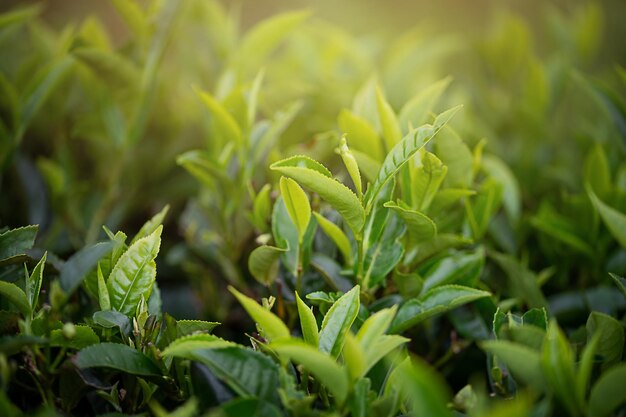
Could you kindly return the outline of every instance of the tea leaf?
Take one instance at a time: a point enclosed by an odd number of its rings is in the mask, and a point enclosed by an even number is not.
[[[45,266],[47,255],[46,251],[43,256],[37,264],[28,278],[26,288],[26,294],[33,312],[35,311],[37,306],[43,278],[43,271]]]
[[[392,202],[386,202],[383,206],[394,210],[403,220],[407,226],[408,231],[412,241],[418,244],[431,239],[437,235],[437,226],[430,218],[421,212],[408,209],[400,206]]]
[[[617,286],[624,296],[625,298],[626,296],[626,279],[615,274],[611,273],[609,273],[609,274]]]
[[[210,322],[199,320],[177,320],[176,323],[177,333],[178,337],[190,335],[196,333],[210,333],[214,328],[221,323],[215,322]]]
[[[410,341],[410,339],[397,335],[381,335],[366,350],[365,360],[366,366],[364,367],[361,375],[366,375],[372,367],[378,363],[382,359],[394,350]]]
[[[414,206],[418,208],[418,211],[426,211],[435,197],[447,173],[448,168],[433,154],[429,152],[425,152],[421,159],[421,166],[416,168],[411,182],[412,190],[412,200]]]
[[[352,180],[356,190],[358,198],[362,200],[362,184],[361,177],[359,169],[358,164],[355,158],[348,147],[345,137],[341,137],[340,145],[337,151],[341,157],[344,164]]]
[[[282,253],[286,252],[290,249],[286,249],[265,245],[256,248],[252,251],[248,260],[248,267],[253,277],[261,283],[267,286],[271,285],[275,281],[278,271],[278,261]]]
[[[329,353],[332,357],[337,357],[341,352],[345,338],[346,333],[350,331],[350,327],[356,318],[360,304],[360,287],[357,285],[345,294],[334,303],[324,317],[319,335],[319,347],[322,352]]]
[[[9,230],[1,234],[0,235],[0,266],[12,263],[16,263],[23,262],[26,256],[25,252],[33,247],[39,226],[27,226]]]
[[[587,192],[592,202],[606,226],[615,239],[619,242],[622,248],[626,249],[626,215],[618,211],[601,201],[591,189],[590,187],[587,187]]]
[[[348,225],[357,236],[363,226],[365,220],[365,216],[363,208],[357,196],[347,187],[328,175],[325,175],[327,171],[324,167],[314,161],[301,158],[302,157],[293,157],[272,164],[270,168],[279,172],[284,175],[294,179],[304,186],[310,189],[318,194],[342,215]]]
[[[311,213],[310,203],[306,194],[298,184],[297,182],[289,178],[281,177],[280,182],[280,188],[287,210],[292,221],[298,229],[299,241],[300,245],[310,221]]]
[[[15,284],[3,281],[0,281],[0,293],[4,297],[11,303],[17,307],[24,317],[30,317],[32,313],[29,301],[24,291]]]
[[[134,375],[147,376],[161,376],[161,372],[155,363],[148,357],[142,353],[126,345],[114,343],[100,343],[85,348],[79,351],[73,360],[77,367],[82,369],[87,368],[100,367],[113,369]]]
[[[264,337],[270,341],[279,340],[285,338],[289,338],[290,334],[289,330],[282,320],[270,311],[260,305],[255,301],[239,292],[234,287],[229,287],[229,291],[235,296],[253,320],[259,324],[263,331],[262,333]]]
[[[256,397],[265,399],[277,404],[279,400],[276,387],[280,386],[279,379],[279,367],[267,356],[259,352],[236,345],[230,347],[211,349],[198,349],[186,352],[183,357],[199,362],[207,366],[217,377],[225,382],[234,392],[243,397]]]
[[[492,340],[490,341],[484,341],[480,344],[482,348],[496,357],[496,359],[502,361],[511,372],[513,376],[528,385],[541,389],[545,386],[545,380],[542,371],[539,352],[520,344],[504,340]]]
[[[387,146],[387,149],[391,149],[402,139],[402,133],[395,114],[390,105],[385,98],[379,86],[376,86],[376,103],[380,125],[381,125],[383,137]]]
[[[391,150],[387,155],[373,185],[369,188],[365,199],[366,205],[366,213],[370,210],[372,205],[382,188],[415,153],[421,149],[444,127],[462,106],[457,106],[442,113],[436,118],[432,126],[426,125],[411,131],[398,143]]]
[[[222,104],[217,101],[210,93],[197,90],[196,92],[213,117],[216,133],[222,139],[223,143],[233,143],[239,146],[243,146],[243,139],[241,130],[235,119]]]
[[[317,322],[313,313],[312,308],[310,308],[302,301],[297,292],[295,294],[299,318],[302,332],[304,340],[309,344],[316,347],[319,345],[319,336]]]
[[[74,328],[76,333],[70,338],[65,337],[62,329],[56,329],[51,331],[50,336],[50,345],[52,346],[69,348],[74,349],[82,349],[90,345],[98,344],[100,340],[91,327],[84,325],[76,325]]]
[[[162,356],[167,356],[186,357],[194,351],[201,349],[219,349],[236,345],[234,343],[222,339],[216,336],[208,334],[197,334],[193,335],[190,335],[179,337],[168,345],[162,352]]]
[[[317,212],[313,212],[314,217],[316,218],[317,222],[326,235],[333,241],[341,253],[344,259],[345,265],[352,265],[352,251],[350,242],[344,232],[335,224]]]
[[[391,323],[397,311],[397,306],[393,306],[393,307],[381,310],[370,316],[363,324],[357,333],[356,337],[362,349],[366,351],[371,347],[378,338],[385,334]]]
[[[329,392],[333,394],[338,404],[343,404],[347,398],[349,387],[348,376],[342,367],[337,364],[333,358],[319,351],[310,345],[294,340],[277,342],[270,345],[279,355],[287,357],[296,362],[301,364],[315,376],[317,380],[325,386]]]
[[[162,226],[159,226],[153,233],[146,237],[140,239],[130,246],[126,252],[121,256],[113,268],[107,282],[112,308],[129,316],[133,315],[142,296],[148,299],[155,281],[156,273],[156,265],[154,261],[160,249]]]
[[[131,245],[140,239],[148,236],[152,234],[158,227],[162,225],[163,221],[169,210],[169,205],[165,205],[161,211],[155,215],[143,225],[139,231],[131,241]]]
[[[131,329],[131,323],[128,316],[117,311],[111,310],[105,310],[103,311],[99,311],[94,313],[92,318],[94,322],[98,325],[108,329],[117,327],[122,335],[129,336]]]
[[[351,146],[356,150],[368,156],[375,162],[382,159],[383,152],[380,139],[374,127],[366,120],[345,109],[340,112],[338,119],[339,128],[344,132],[351,143]]]
[[[408,358],[400,364],[390,377],[390,380],[397,383],[397,387],[403,394],[411,405],[412,414],[416,415],[434,417],[451,417],[452,413],[448,409],[446,405],[450,396],[447,392],[446,385],[436,373],[420,360]]]
[[[435,315],[440,314],[481,298],[492,296],[489,292],[458,285],[442,285],[434,288],[417,298],[409,300],[401,306],[391,326],[390,332],[397,333],[405,330]]]
[[[586,323],[587,337],[589,342],[592,337],[598,335],[599,341],[595,354],[602,357],[602,368],[606,369],[621,361],[624,345],[624,329],[621,323],[614,318],[606,314],[596,311],[592,311]]]
[[[111,305],[110,298],[107,285],[103,275],[99,263],[97,267],[98,289],[98,293],[99,305],[101,310],[111,310]]]
[[[430,115],[443,93],[452,81],[452,77],[448,76],[430,85],[421,91],[407,102],[402,108],[398,116],[400,128],[404,129],[409,125],[418,126],[427,122]]]
[[[592,389],[589,400],[589,414],[600,417],[607,416],[619,406],[626,402],[626,392],[623,385],[626,380],[626,364],[622,363],[604,373],[599,379]]]

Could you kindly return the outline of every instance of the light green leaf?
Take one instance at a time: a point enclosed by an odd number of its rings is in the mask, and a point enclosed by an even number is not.
[[[97,268],[98,288],[98,293],[99,305],[101,310],[111,310],[111,305],[110,298],[107,285],[102,272],[100,265],[98,264]]]
[[[452,253],[446,256],[429,266],[427,270],[423,272],[422,277],[424,284],[421,292],[426,292],[432,288],[442,285],[454,284],[462,280],[466,283],[476,282],[482,273],[485,262],[485,253],[484,248],[480,247],[475,250],[468,252],[458,252]]]
[[[420,360],[408,358],[397,367],[390,377],[390,383],[396,386],[411,405],[412,415],[434,417],[450,417],[453,415],[446,405],[450,399],[445,383],[438,374],[434,372],[431,368]]]
[[[375,129],[367,120],[360,117],[345,109],[340,112],[338,119],[339,128],[345,133],[350,140],[352,148],[366,155],[375,162],[382,160],[383,152],[380,139]]]
[[[515,225],[519,222],[522,208],[521,203],[521,191],[517,179],[509,167],[499,158],[493,155],[483,155],[481,163],[482,167],[488,175],[495,179],[502,186],[503,194],[503,205],[507,215],[512,224]]]
[[[287,210],[292,221],[298,230],[299,242],[301,244],[304,235],[310,222],[311,212],[310,204],[307,195],[298,184],[297,182],[289,178],[281,177],[280,180],[280,188]]]
[[[341,229],[332,222],[317,212],[313,212],[318,224],[324,232],[335,244],[343,256],[345,264],[349,266],[352,265],[352,251],[349,239]]]
[[[317,322],[313,313],[312,308],[310,308],[302,301],[297,292],[295,294],[296,298],[298,313],[300,321],[301,328],[304,340],[309,344],[313,346],[318,347],[319,343],[319,336]]]
[[[163,221],[169,210],[169,205],[165,205],[161,211],[155,215],[143,225],[139,231],[131,241],[131,245],[140,239],[148,236],[152,234],[158,227],[162,225]]]
[[[528,385],[541,390],[545,385],[545,380],[542,372],[540,360],[540,353],[524,345],[504,340],[491,340],[481,342],[481,348],[495,356],[497,360],[502,361],[512,373],[514,378],[518,379]]]
[[[370,316],[363,324],[357,333],[356,337],[362,349],[366,351],[374,345],[375,341],[385,334],[391,323],[397,311],[397,304],[392,307],[381,310]]]
[[[242,65],[248,69],[257,69],[265,59],[267,55],[273,51],[283,39],[307,18],[311,12],[306,11],[295,11],[283,13],[262,21],[247,32],[236,52],[237,65]]]
[[[210,188],[215,187],[215,180],[221,183],[229,184],[230,180],[226,173],[226,169],[213,160],[212,155],[206,151],[195,150],[186,152],[178,156],[176,160],[176,163],[184,168],[204,185]]]
[[[26,295],[23,290],[16,285],[5,281],[0,281],[0,294],[16,307],[17,307],[24,317],[29,317],[32,313],[29,301]]]
[[[398,117],[400,127],[403,129],[410,125],[417,126],[427,122],[431,112],[433,112],[436,104],[443,93],[452,81],[452,77],[448,76],[432,84],[420,92],[406,103],[401,110]]]
[[[626,390],[624,390],[624,381],[626,381],[626,363],[621,363],[602,374],[602,375],[594,386],[591,392],[589,402],[589,415],[596,417],[608,416],[615,409],[626,402]]]
[[[199,320],[177,320],[176,323],[177,333],[178,337],[186,336],[197,333],[210,333],[214,328],[221,323],[215,322],[211,322]]]
[[[362,199],[362,182],[360,172],[357,161],[354,156],[351,152],[347,145],[345,136],[341,138],[340,145],[337,151],[341,157],[344,164],[352,180],[358,195],[359,199]]]
[[[388,149],[392,149],[402,138],[402,133],[396,117],[395,113],[385,98],[380,87],[376,86],[376,102],[379,120],[382,131],[382,134]]]
[[[426,125],[411,131],[398,143],[391,150],[387,155],[383,163],[374,183],[368,190],[366,197],[366,212],[368,212],[382,188],[415,153],[424,147],[449,121],[462,106],[457,106],[442,113],[436,118],[432,126]]]
[[[592,337],[597,335],[599,338],[599,343],[597,348],[595,354],[602,357],[602,368],[606,369],[621,361],[624,345],[624,329],[621,323],[614,318],[606,314],[594,310],[589,316],[586,325],[588,343]]]
[[[194,334],[192,335],[182,336],[170,343],[162,352],[162,356],[188,357],[194,350],[207,349],[218,349],[236,345],[232,342],[226,341],[216,336],[208,334]]]
[[[270,168],[297,181],[302,185],[310,189],[318,194],[342,215],[348,225],[356,235],[360,232],[365,221],[365,216],[363,208],[357,196],[347,187],[326,174],[328,170],[315,161],[296,156],[272,164]]]
[[[397,335],[381,335],[366,350],[365,361],[366,365],[363,369],[361,376],[366,375],[372,367],[378,363],[383,358],[397,348],[411,341],[410,339]]]
[[[326,387],[328,391],[334,395],[338,404],[343,404],[347,398],[349,387],[348,375],[342,367],[336,363],[334,359],[311,346],[302,342],[295,340],[287,340],[280,342],[273,343],[269,346],[280,355],[287,357],[295,362],[301,364],[314,375],[317,380]]]
[[[444,184],[446,188],[460,188],[465,189],[470,187],[474,179],[474,156],[469,148],[456,131],[450,128],[445,128],[438,136],[435,146],[435,152],[448,169]]]
[[[290,250],[267,245],[263,245],[254,249],[251,253],[248,262],[248,267],[253,277],[259,282],[267,286],[271,285],[275,281],[278,271],[278,262],[281,254]]]
[[[418,244],[431,239],[435,237],[437,233],[437,226],[430,218],[421,212],[402,207],[395,203],[391,202],[386,202],[383,207],[389,208],[396,212],[403,220],[407,226],[408,231],[412,241]]]
[[[426,211],[429,207],[436,195],[447,173],[447,167],[433,154],[429,152],[424,152],[421,161],[421,166],[415,168],[411,183],[413,206],[417,207],[418,211]]]
[[[254,224],[260,231],[265,232],[267,229],[267,222],[270,217],[271,213],[271,202],[270,195],[271,187],[269,184],[265,184],[258,193],[255,197],[253,203],[253,216]]]
[[[138,3],[132,1],[120,0],[113,0],[112,2],[117,11],[131,30],[134,36],[138,37],[140,39],[148,34],[148,20],[144,17],[146,13],[141,8]]]
[[[82,349],[90,345],[98,344],[100,340],[91,327],[84,325],[74,325],[75,333],[71,338],[64,337],[62,329],[56,329],[51,331],[50,338],[50,346],[59,347],[63,347],[73,349]]]
[[[238,147],[243,145],[242,131],[235,119],[222,104],[217,101],[210,93],[197,90],[196,92],[212,115],[216,133],[222,139],[222,143],[235,143]]]
[[[417,298],[409,300],[401,306],[391,326],[390,332],[397,333],[405,330],[435,315],[440,314],[481,298],[491,296],[489,292],[458,285],[442,285],[434,288]]]
[[[626,214],[620,212],[601,201],[591,189],[592,188],[587,187],[587,193],[606,226],[615,239],[619,242],[622,248],[626,249]]]
[[[290,337],[290,331],[280,318],[267,309],[258,304],[257,302],[241,293],[234,288],[229,286],[229,290],[238,300],[253,320],[259,324],[263,331],[263,336],[270,341],[278,340]]]
[[[503,189],[501,184],[492,178],[488,178],[481,185],[478,193],[470,203],[469,199],[465,201],[466,205],[467,218],[473,233],[474,239],[481,239],[487,231],[490,223],[493,217],[501,206],[502,200]]]
[[[350,331],[350,328],[358,313],[360,304],[360,286],[357,285],[345,294],[334,303],[326,314],[324,318],[319,336],[319,347],[322,352],[329,353],[332,357],[337,357],[341,352],[345,338],[346,333]]]
[[[29,301],[31,307],[31,311],[35,312],[38,303],[38,299],[41,288],[43,277],[43,271],[45,266],[47,255],[46,251],[37,264],[28,278],[26,286],[26,294]]]
[[[154,261],[160,249],[162,226],[160,226],[150,235],[140,239],[132,245],[128,249],[119,259],[112,270],[107,283],[112,308],[129,316],[133,315],[142,296],[148,300],[156,277],[156,265]]]
[[[80,350],[73,360],[77,367],[82,369],[86,368],[101,367],[113,369],[134,375],[147,376],[161,376],[161,373],[157,365],[148,357],[142,353],[126,345],[115,343],[99,343]]]
[[[348,372],[352,380],[356,380],[361,376],[365,374],[365,370],[368,363],[366,362],[365,353],[352,333],[348,332],[345,339],[343,350],[343,357],[344,365]]]

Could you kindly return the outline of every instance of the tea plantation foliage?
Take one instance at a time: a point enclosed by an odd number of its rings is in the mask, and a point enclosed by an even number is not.
[[[242,31],[234,12],[213,1],[113,1],[126,35],[113,34],[97,17],[75,20],[60,28],[45,24],[40,6],[15,9],[0,15],[0,385],[0,415],[302,416],[534,416],[625,416],[626,230],[626,71],[608,46],[604,22],[613,9],[597,1],[542,9],[537,23],[514,13],[497,13],[493,26],[469,37],[421,26],[404,33],[356,35],[305,10],[277,14]]]

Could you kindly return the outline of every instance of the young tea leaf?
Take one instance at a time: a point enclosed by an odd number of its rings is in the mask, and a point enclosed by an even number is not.
[[[356,318],[360,304],[360,286],[357,285],[336,301],[331,307],[324,318],[319,336],[319,347],[322,352],[329,353],[332,357],[337,357],[341,352],[345,338],[346,333],[350,331],[350,327]]]
[[[344,164],[352,180],[356,190],[358,198],[362,200],[362,184],[360,172],[357,161],[351,152],[347,145],[346,139],[344,135],[341,139],[340,145],[337,151],[341,157]]]
[[[281,177],[280,182],[280,188],[287,210],[292,221],[296,226],[298,230],[299,242],[301,244],[304,235],[310,222],[311,212],[310,204],[307,195],[298,184],[297,182],[289,178]]]
[[[126,345],[114,343],[100,343],[85,348],[79,351],[73,360],[76,366],[81,369],[88,368],[100,367],[113,369],[134,375],[147,376],[162,376],[158,367],[149,357],[138,351]]]
[[[339,227],[329,220],[317,212],[313,212],[314,217],[316,218],[317,222],[326,235],[333,241],[341,253],[347,266],[352,265],[352,251],[349,239]]]
[[[310,308],[302,301],[297,292],[295,294],[299,318],[302,332],[304,340],[309,344],[316,347],[319,345],[319,336],[317,322],[313,313],[312,308]]]
[[[156,265],[154,260],[158,253],[161,241],[162,226],[159,226],[153,233],[146,237],[140,239],[129,247],[127,251],[121,256],[111,271],[107,284],[112,308],[129,316],[133,315],[142,296],[145,300],[149,298],[156,276]]]
[[[432,126],[426,125],[411,131],[398,143],[391,150],[386,157],[377,176],[375,181],[369,189],[365,199],[366,205],[366,212],[370,212],[369,211],[378,194],[384,186],[415,153],[424,147],[452,118],[462,106],[457,106],[442,113],[436,118]]]
[[[253,277],[259,282],[267,286],[271,285],[275,281],[278,271],[278,262],[281,254],[290,250],[266,245],[256,248],[252,251],[248,260],[248,267]]]
[[[296,362],[301,364],[315,376],[317,380],[325,386],[329,392],[333,394],[338,404],[343,404],[347,397],[349,386],[348,376],[344,369],[339,365],[335,361],[332,357],[321,352],[308,344],[294,340],[277,342],[270,345],[279,355],[287,357]]]
[[[43,278],[43,272],[46,261],[47,255],[46,251],[43,256],[37,264],[28,278],[26,288],[26,294],[28,298],[30,303],[31,309],[34,312],[37,306]]]
[[[16,307],[17,307],[24,317],[29,317],[32,313],[30,303],[24,291],[15,284],[3,281],[0,281],[0,294]]]
[[[234,287],[229,287],[229,291],[237,298],[240,303],[255,322],[257,322],[263,331],[263,336],[270,341],[278,340],[282,339],[289,338],[290,334],[289,330],[282,320],[270,311],[260,305],[255,301],[239,292]]]
[[[327,169],[314,161],[304,158],[296,156],[272,164],[270,168],[279,172],[282,174],[291,178],[318,194],[334,208],[340,213],[354,233],[358,235],[363,226],[365,220],[365,216],[363,208],[357,196],[348,188],[330,176],[326,175]]]

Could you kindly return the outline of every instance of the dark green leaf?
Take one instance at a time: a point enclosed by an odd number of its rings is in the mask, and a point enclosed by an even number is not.
[[[0,266],[12,263],[19,263],[24,261],[26,256],[25,252],[33,247],[38,230],[38,226],[35,225],[12,229],[0,234]]]
[[[155,363],[145,355],[138,351],[126,345],[111,343],[100,343],[80,350],[73,360],[77,367],[81,368],[87,368],[100,367],[113,369],[134,375],[149,376],[160,376],[161,372]]]
[[[95,268],[99,260],[111,252],[114,246],[113,242],[103,242],[84,248],[76,253],[65,262],[60,272],[60,281],[61,287],[68,295],[73,293],[80,285],[90,271]]]

